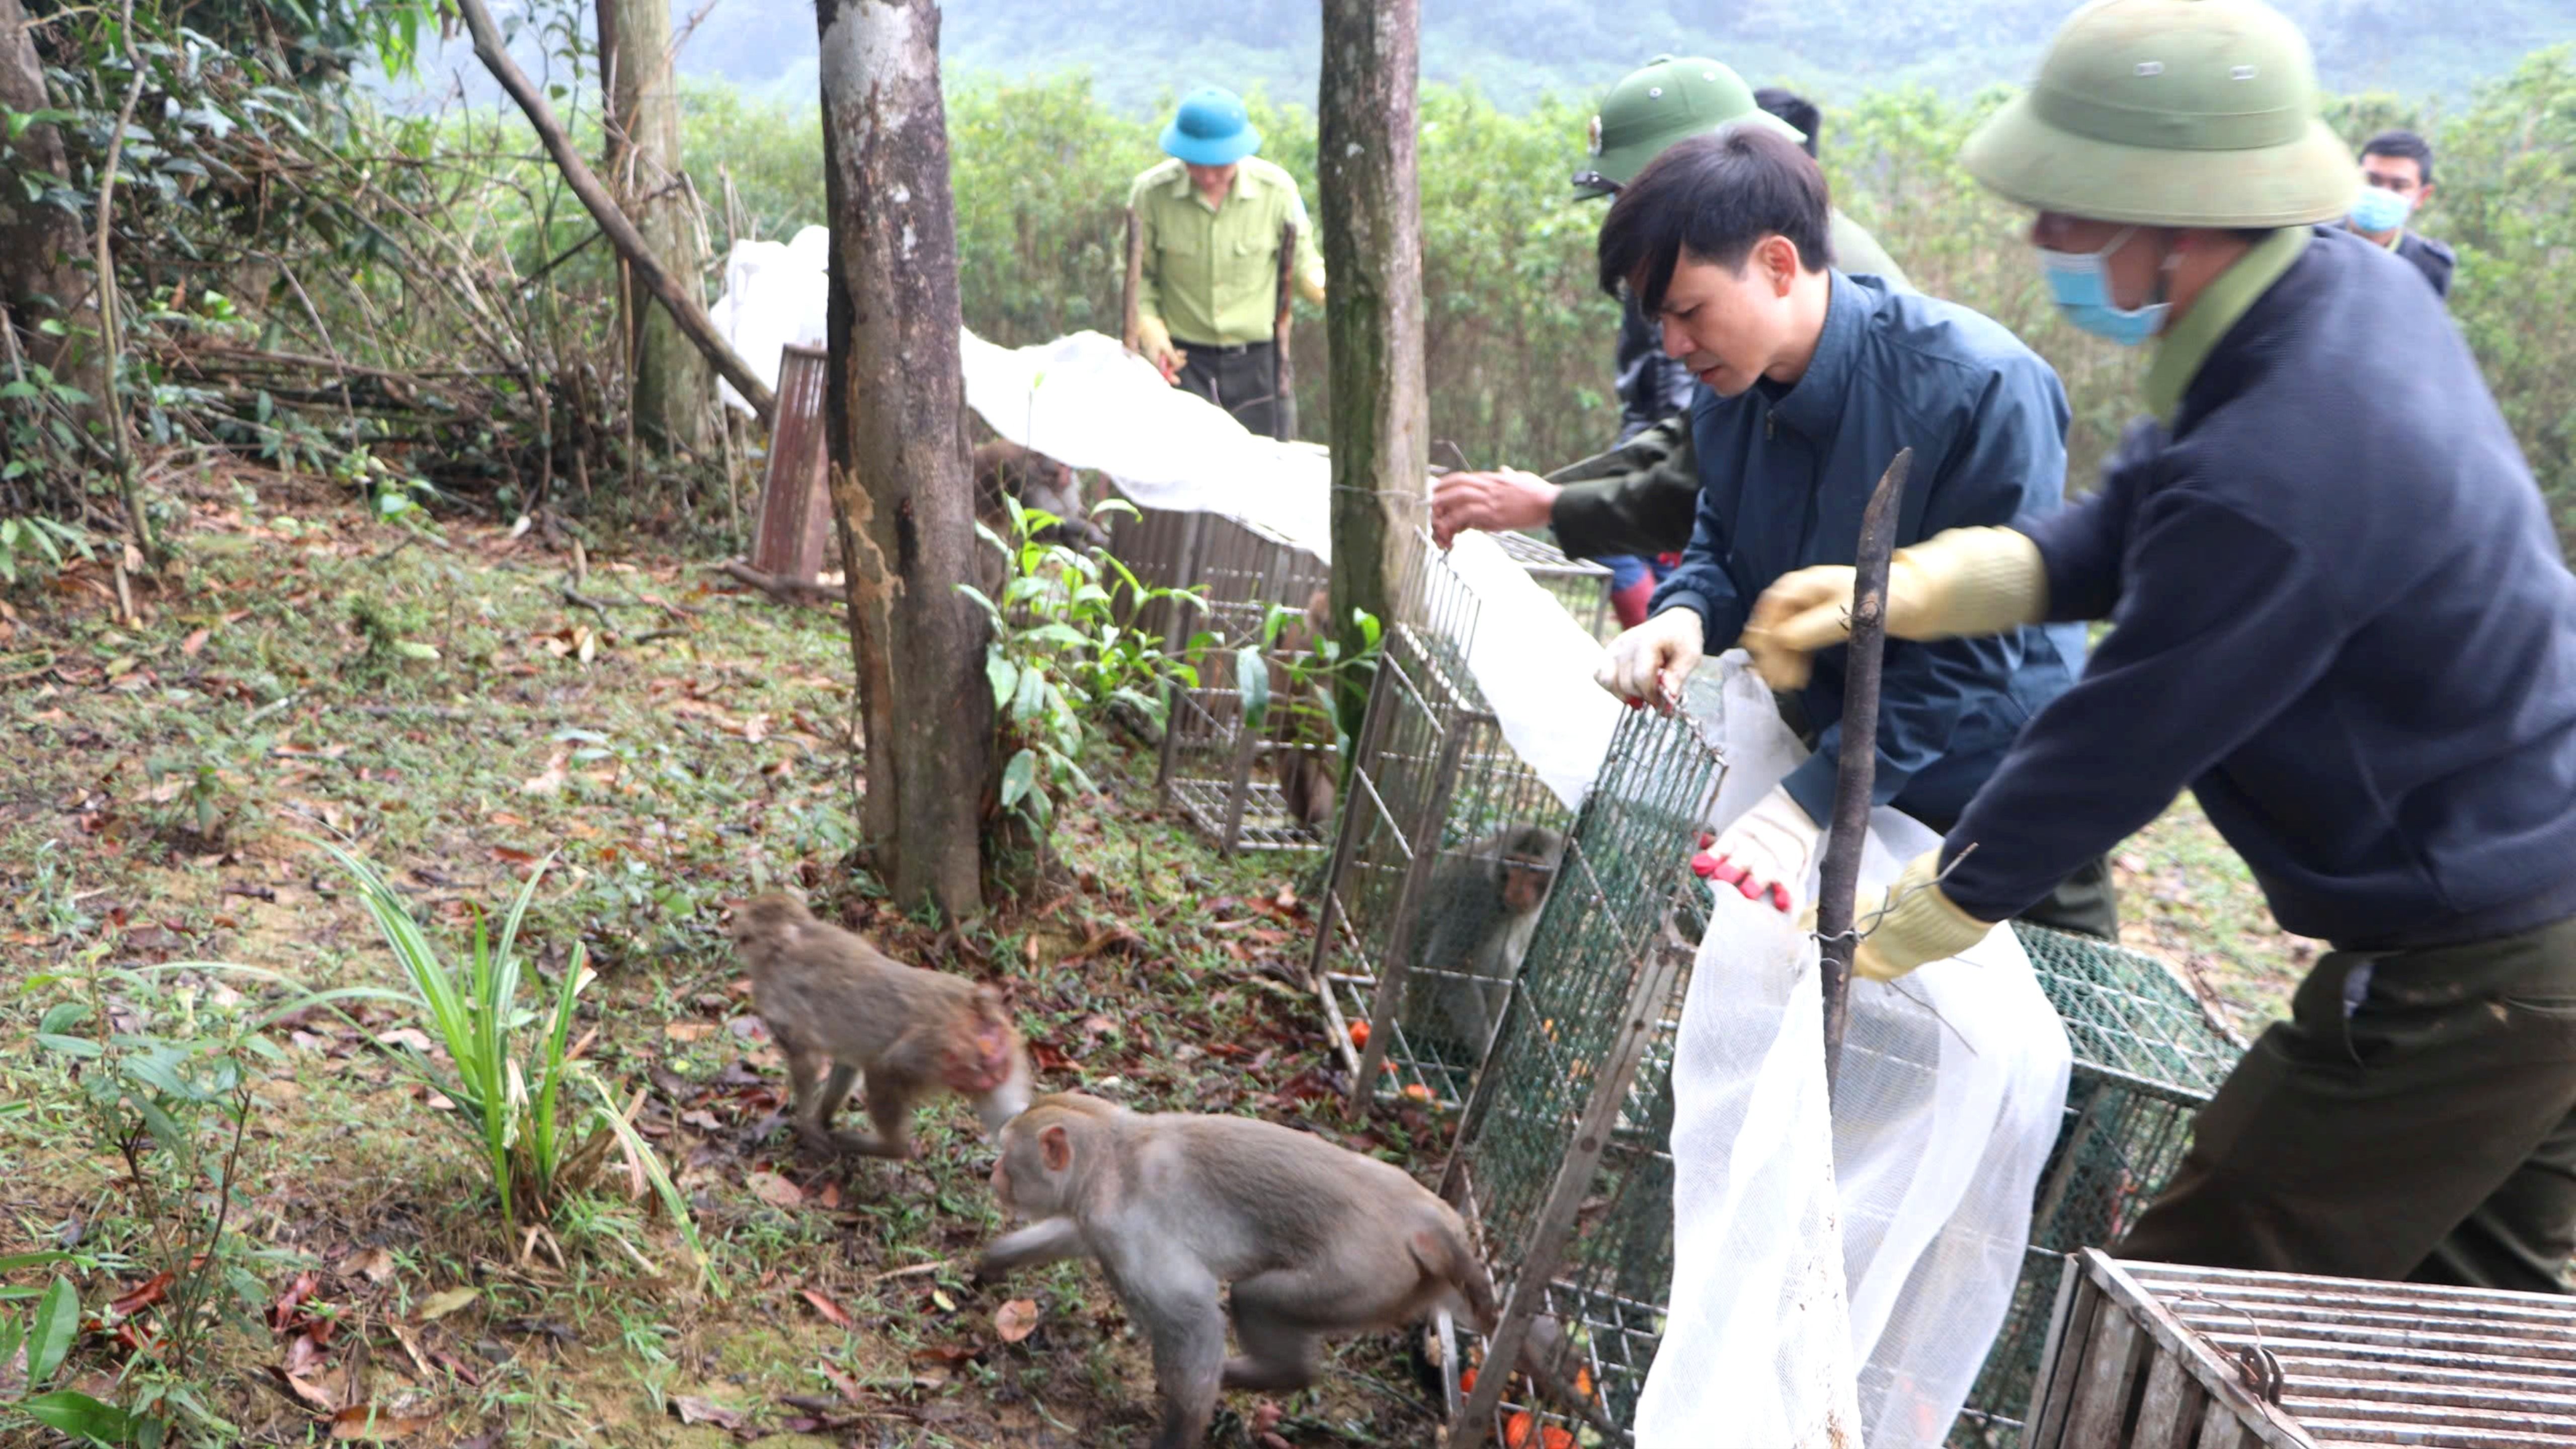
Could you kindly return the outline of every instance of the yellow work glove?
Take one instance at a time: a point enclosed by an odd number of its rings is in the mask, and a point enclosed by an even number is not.
[[[2046,607],[2046,580],[2038,548],[2026,535],[2003,527],[1951,529],[1893,554],[1889,576],[1888,632],[1892,637],[1920,640],[1993,634],[2043,619]],[[1811,675],[1813,653],[1848,639],[1856,570],[1836,565],[1804,568],[1778,578],[1757,601],[1741,640],[1766,683],[1779,692],[1803,688]]]
[[[1703,657],[1703,623],[1696,610],[1686,606],[1671,607],[1615,638],[1607,647],[1603,661],[1596,670],[1597,683],[1632,706],[1650,703],[1665,710],[1667,691],[1676,691]]]
[[[1946,897],[1939,884],[1938,848],[1914,859],[1878,906],[1874,917],[1867,911],[1860,912],[1854,927],[1863,932],[1854,957],[1853,972],[1861,978],[1889,982],[1930,961],[1953,957],[1985,938],[1992,926],[1968,915]]]
[[[1185,361],[1184,355],[1176,348],[1164,323],[1158,318],[1148,315],[1139,317],[1137,351],[1162,373],[1167,383],[1175,380]]]

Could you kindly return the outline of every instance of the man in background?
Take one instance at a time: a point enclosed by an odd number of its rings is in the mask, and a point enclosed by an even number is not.
[[[2420,135],[2406,129],[2388,129],[2368,139],[2359,160],[2365,186],[2347,219],[2348,227],[2416,266],[2440,297],[2446,299],[2455,265],[2454,252],[2442,243],[2422,236],[2407,227],[2410,219],[2433,196],[2433,152]]]
[[[1696,382],[1685,365],[1663,352],[1660,330],[1630,298],[1624,303],[1614,359],[1622,414],[1616,449],[1543,478],[1517,470],[1457,473],[1440,480],[1434,499],[1435,532],[1443,545],[1463,529],[1498,531],[1550,526],[1565,553],[1606,563],[1613,571],[1613,607],[1624,629],[1643,623],[1651,596],[1689,540],[1697,508],[1698,479],[1679,417],[1689,407]],[[1777,108],[1763,106],[1735,70],[1710,58],[1662,56],[1621,80],[1605,98],[1591,126],[1589,163],[1574,175],[1576,200],[1614,197],[1647,163],[1679,141],[1744,125],[1775,131],[1815,155],[1814,137]],[[1901,270],[1864,228],[1837,209],[1829,213],[1828,245],[1839,270],[1881,277],[1896,289],[1909,286]],[[1769,93],[1815,117],[1813,104],[1776,88]]]
[[[1141,173],[1132,186],[1128,205],[1137,222],[1143,259],[1138,290],[1138,349],[1172,382],[1225,409],[1254,434],[1284,439],[1295,436],[1294,404],[1280,395],[1276,342],[1281,236],[1291,222],[1296,227],[1295,287],[1310,302],[1324,298],[1325,275],[1317,242],[1293,177],[1256,155],[1262,141],[1239,96],[1208,87],[1185,97],[1160,139],[1168,159]]]

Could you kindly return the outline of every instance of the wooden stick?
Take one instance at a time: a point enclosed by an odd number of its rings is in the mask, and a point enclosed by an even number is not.
[[[1122,301],[1122,342],[1131,353],[1139,350],[1142,273],[1142,249],[1141,222],[1131,206],[1125,213],[1125,251],[1126,263]]]
[[[843,591],[820,584],[787,578],[762,571],[737,558],[719,566],[721,572],[763,591],[782,602],[832,607],[845,603]]]
[[[1910,447],[1901,449],[1883,474],[1865,510],[1856,558],[1853,614],[1847,656],[1841,740],[1829,838],[1822,867],[1816,929],[1820,940],[1825,1052],[1829,1091],[1837,1078],[1839,1054],[1848,1022],[1848,981],[1857,943],[1854,931],[1858,872],[1871,804],[1885,632],[1886,596],[1898,506],[1912,462]]]
[[[1277,288],[1277,305],[1274,326],[1274,395],[1276,408],[1286,409],[1293,401],[1294,377],[1292,353],[1292,332],[1296,253],[1299,235],[1295,221],[1284,222],[1281,230]]]
[[[680,328],[766,423],[774,419],[775,395],[729,346],[697,299],[664,269],[643,237],[577,151],[543,95],[511,59],[484,0],[457,0],[457,7],[468,25],[476,55],[524,112],[569,185],[633,271],[635,279],[660,300]]]

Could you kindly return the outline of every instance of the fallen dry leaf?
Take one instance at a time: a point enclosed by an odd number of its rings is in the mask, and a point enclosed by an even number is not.
[[[1005,1302],[996,1310],[994,1321],[997,1334],[1004,1343],[1018,1343],[1029,1337],[1037,1325],[1039,1315],[1036,1304],[1031,1299],[1014,1299]]]
[[[211,636],[210,628],[200,627],[189,634],[182,642],[180,648],[183,655],[193,657],[199,653]]]
[[[451,1314],[473,1302],[479,1295],[479,1290],[472,1287],[459,1287],[434,1294],[421,1304],[415,1316],[421,1322],[430,1322]]]
[[[570,757],[569,747],[554,750],[542,773],[523,782],[520,787],[521,794],[554,794],[560,792],[569,777],[565,767]]]
[[[791,1208],[801,1205],[805,1195],[801,1189],[777,1173],[757,1170],[749,1174],[747,1184],[754,1195],[764,1201],[781,1208]]]
[[[836,1325],[845,1328],[855,1327],[852,1319],[833,1299],[821,1291],[809,1288],[802,1291],[801,1296],[812,1305],[821,1316]]]
[[[668,1400],[670,1409],[684,1425],[703,1423],[714,1424],[729,1431],[740,1428],[744,1421],[742,1413],[701,1398],[689,1396],[674,1396]]]
[[[712,1035],[716,1028],[714,1023],[700,1022],[671,1022],[664,1027],[666,1038],[676,1042],[694,1042],[703,1040]]]
[[[390,1280],[396,1271],[394,1259],[389,1251],[382,1246],[349,1252],[335,1267],[340,1276],[353,1278],[362,1277],[368,1281],[381,1284]]]

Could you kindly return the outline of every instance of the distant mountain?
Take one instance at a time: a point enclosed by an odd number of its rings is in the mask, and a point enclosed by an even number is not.
[[[1950,96],[2028,79],[2047,36],[2074,6],[2062,0],[1422,0],[1425,79],[1473,83],[1498,104],[1517,109],[1544,93],[1591,94],[1657,53],[1702,53],[1728,61],[1755,83],[1787,83],[1828,102],[1887,87],[1920,83]],[[1010,78],[1085,70],[1104,99],[1123,110],[1146,111],[1201,83],[1265,90],[1273,100],[1312,105],[1321,42],[1317,0],[946,0],[942,52],[953,73]],[[2479,80],[2505,72],[2529,50],[2576,38],[2576,0],[2484,0],[2447,6],[2427,0],[2275,0],[2309,35],[2326,85],[2336,91],[2383,90],[2418,99],[2461,97]],[[714,0],[681,51],[682,71],[799,101],[815,95],[815,24],[812,0]],[[427,90],[440,91],[460,69],[477,100],[490,96],[461,40],[427,65]],[[674,15],[689,16],[704,0],[679,0]]]

